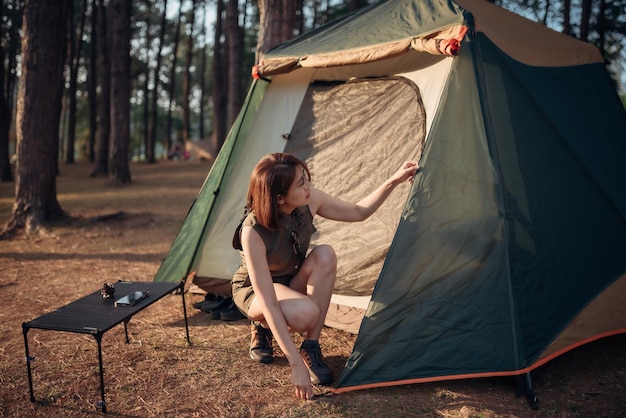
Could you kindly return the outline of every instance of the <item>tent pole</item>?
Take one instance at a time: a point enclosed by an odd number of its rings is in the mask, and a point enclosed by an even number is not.
[[[525,393],[527,399],[530,406],[533,410],[538,410],[539,408],[538,404],[539,402],[538,398],[535,393],[533,387],[530,372],[528,372],[523,375],[518,375],[517,377],[518,383],[516,392],[516,396],[518,397]]]

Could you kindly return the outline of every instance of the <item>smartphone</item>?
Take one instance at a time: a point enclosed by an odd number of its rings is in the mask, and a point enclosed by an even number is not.
[[[149,295],[149,291],[134,291],[119,299],[114,302],[115,306],[131,306],[135,304]]]

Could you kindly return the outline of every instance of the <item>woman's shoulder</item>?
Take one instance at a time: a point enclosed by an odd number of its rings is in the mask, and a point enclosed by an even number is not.
[[[313,217],[317,214],[319,208],[323,205],[324,201],[328,198],[329,194],[328,196],[324,191],[315,188],[311,188],[311,197],[307,206],[306,206]]]

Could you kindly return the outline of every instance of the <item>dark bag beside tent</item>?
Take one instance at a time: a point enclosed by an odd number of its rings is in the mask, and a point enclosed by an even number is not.
[[[377,4],[319,28],[267,52],[246,101],[187,218],[154,280],[176,281],[191,271],[216,284],[227,283],[239,264],[239,254],[229,245],[244,203],[250,172],[261,156],[276,151],[289,151],[308,161],[315,186],[345,199],[359,199],[407,159],[419,158],[422,167],[412,188],[399,188],[372,219],[358,225],[316,220],[319,234],[314,241],[332,244],[339,258],[338,282],[327,323],[359,334],[336,391],[437,380],[502,375],[522,375],[565,352],[593,340],[626,331],[626,115],[597,49],[481,0],[436,1],[394,0]]]

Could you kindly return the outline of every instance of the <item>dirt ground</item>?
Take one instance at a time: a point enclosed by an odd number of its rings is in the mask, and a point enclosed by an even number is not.
[[[254,364],[248,357],[249,328],[245,319],[226,323],[194,309],[191,304],[203,298],[197,294],[185,295],[192,345],[186,345],[181,296],[173,293],[136,315],[128,324],[130,343],[125,342],[123,324],[111,329],[102,339],[107,415],[119,417],[546,417],[626,417],[626,335],[614,336],[580,347],[532,372],[533,383],[539,400],[539,410],[531,410],[524,396],[516,398],[514,378],[486,378],[401,386],[331,394],[324,387],[317,388],[321,396],[309,402],[294,399],[289,366],[279,351],[272,365]],[[103,179],[89,178],[90,167],[83,163],[60,167],[57,190],[60,205],[77,219],[52,227],[47,236],[35,239],[16,238],[10,241],[0,241],[0,417],[82,417],[103,415],[95,407],[100,397],[96,343],[93,336],[33,329],[28,332],[35,402],[30,402],[22,323],[46,314],[75,299],[98,290],[104,283],[120,280],[151,281],[174,238],[210,167],[206,162],[162,162],[156,165],[132,164],[133,184],[122,188],[109,187]],[[333,329],[325,329],[321,340],[328,363],[339,375],[356,337]],[[0,183],[0,224],[7,222],[13,201],[14,184]],[[122,212],[112,219],[96,221],[94,217]]]

